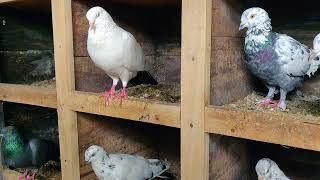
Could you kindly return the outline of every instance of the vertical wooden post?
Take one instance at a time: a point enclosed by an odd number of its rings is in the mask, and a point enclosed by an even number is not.
[[[181,88],[181,169],[181,175],[183,180],[204,180],[208,179],[209,153],[209,134],[205,133],[204,129],[205,121],[205,107],[208,103],[209,97],[209,66],[211,50],[211,32],[212,0],[182,0],[182,43]]]
[[[55,70],[56,76],[56,83],[58,111],[59,137],[61,157],[62,179],[69,180],[75,180],[80,179],[79,154],[78,147],[77,113],[66,107],[65,102],[68,98],[67,97],[75,90],[74,69],[73,42],[72,21],[71,0],[52,0],[52,15],[53,23],[54,45]]]

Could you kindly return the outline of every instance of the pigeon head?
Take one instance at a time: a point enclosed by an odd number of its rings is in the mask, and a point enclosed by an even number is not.
[[[245,28],[251,29],[258,28],[258,29],[265,28],[267,31],[270,27],[271,29],[271,21],[268,14],[264,9],[256,7],[255,7],[245,10],[242,14],[241,19],[241,23],[239,29],[240,30],[244,29]]]
[[[314,38],[313,45],[313,49],[310,56],[310,60],[319,60],[320,52],[320,33]]]
[[[272,175],[270,174],[276,175],[280,175],[284,173],[279,169],[279,168],[275,162],[268,158],[264,158],[260,160],[259,160],[255,167],[257,175],[258,175],[258,180],[264,180],[268,177]]]
[[[85,159],[86,163],[91,163],[104,158],[106,156],[108,156],[104,149],[102,147],[95,145],[93,145],[89,147],[85,152]]]
[[[97,6],[95,7],[91,7],[93,8],[89,9],[86,15],[86,17],[89,23],[90,29],[95,29],[97,25],[104,25],[109,26],[113,24],[114,23],[112,18],[108,12],[101,7]]]

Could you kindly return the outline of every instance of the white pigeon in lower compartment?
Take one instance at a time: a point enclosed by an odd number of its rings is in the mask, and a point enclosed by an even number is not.
[[[258,180],[290,180],[283,172],[274,161],[268,158],[262,158],[264,159],[260,159],[256,165],[255,169],[258,176]]]
[[[313,67],[309,69],[310,74],[314,74],[318,69],[320,65],[320,32],[314,39],[313,44],[313,48],[309,57],[310,61],[314,64],[310,66]]]
[[[102,95],[108,101],[109,97],[115,96],[115,88],[120,78],[123,88],[118,97],[122,99],[127,97],[126,88],[129,81],[136,77],[142,76],[139,80],[141,84],[157,84],[156,80],[145,70],[145,58],[141,47],[132,34],[126,31],[117,25],[107,11],[100,7],[97,6],[92,8],[87,12],[86,17],[90,26],[88,31],[87,48],[89,55],[96,66],[104,71],[109,77],[113,79],[113,84],[109,91],[104,92]]]
[[[140,156],[131,155],[127,154],[108,154],[102,147],[95,145],[91,145],[85,152],[85,161],[91,164],[92,168],[99,180],[140,180],[153,179],[157,177],[161,177],[160,175],[169,169],[169,165],[164,163],[157,159],[146,159]]]

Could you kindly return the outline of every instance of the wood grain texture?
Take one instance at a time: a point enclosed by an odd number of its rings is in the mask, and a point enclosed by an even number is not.
[[[265,142],[290,146],[305,149],[320,151],[320,125],[319,120],[313,119],[307,119],[303,120],[293,116],[286,116],[274,115],[271,113],[263,113],[247,111],[242,111],[230,110],[221,108],[207,107],[206,110],[206,119],[205,128],[207,132],[237,137]]]
[[[188,180],[193,180],[195,179],[204,180],[209,178],[209,135],[204,132],[204,124],[205,118],[204,107],[208,104],[209,96],[209,66],[211,47],[211,20],[212,0],[204,0],[200,1],[196,0],[184,0],[182,3],[182,39],[181,54],[182,58],[181,65],[181,175],[181,179]]]
[[[243,38],[223,37],[213,37],[212,40],[212,48],[210,76],[211,77],[210,92],[210,105],[221,105],[229,103],[237,100],[243,98],[253,91],[254,85],[252,77],[246,67],[245,60],[243,56],[243,51],[241,47],[243,46]]]
[[[144,101],[140,100],[136,100],[131,98],[123,101],[121,107],[119,101],[112,101],[107,107],[104,103],[104,100],[99,95],[94,93],[74,92],[68,96],[65,102],[66,107],[75,111],[108,116],[119,118],[123,118],[131,120],[144,122],[148,123],[159,124],[172,127],[180,127],[180,107],[176,104],[164,104],[157,102]]]
[[[35,87],[24,85],[20,85],[6,84],[0,83],[0,100],[10,102],[14,102],[18,103],[34,105],[43,107],[56,108],[57,108],[57,100],[56,91],[53,89],[49,89],[45,88]]]
[[[71,5],[71,0],[54,0],[52,3],[52,17],[53,21],[54,43],[55,70],[56,74],[56,85],[58,108],[59,137],[61,161],[62,175],[62,179],[69,179],[75,180],[80,179],[79,157],[78,152],[79,152],[78,145],[77,117],[76,113],[65,106],[65,102],[70,93],[75,89],[73,46],[72,18]]]
[[[210,154],[209,179],[214,180],[229,180],[233,179],[242,180],[247,180],[252,178],[249,178],[250,172],[250,167],[252,166],[250,163],[250,157],[248,145],[247,141],[226,136],[210,134]]]
[[[84,162],[84,151],[90,146],[94,144],[101,146],[109,153],[124,153],[136,155],[140,155],[146,158],[157,158],[163,160],[167,160],[170,164],[170,170],[175,174],[179,176],[180,173],[179,168],[180,165],[179,160],[179,152],[180,150],[177,144],[179,144],[179,133],[178,129],[158,126],[149,124],[127,121],[123,119],[119,120],[111,117],[105,117],[80,113],[78,115],[79,141],[79,153],[80,159],[81,179],[96,179],[91,167]]]

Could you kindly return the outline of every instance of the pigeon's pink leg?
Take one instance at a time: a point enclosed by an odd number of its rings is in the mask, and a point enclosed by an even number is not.
[[[117,97],[119,100],[120,98],[120,104],[122,104],[122,100],[127,98],[128,96],[126,91],[126,87],[123,87],[122,91],[121,92]]]
[[[257,103],[257,106],[263,107],[269,105],[273,106],[274,107],[278,106],[277,105],[277,103],[276,102],[269,98],[266,98],[262,100]]]
[[[25,180],[27,177],[27,170],[24,170],[26,171],[22,174],[21,172],[21,174],[18,178],[18,180]]]
[[[31,176],[27,176],[27,180],[36,180],[36,175],[37,173],[34,169],[32,176],[30,177]]]
[[[109,100],[110,98],[115,96],[115,85],[112,85],[112,86],[109,90],[102,93],[101,96],[105,98],[104,99],[106,105],[109,104]]]

